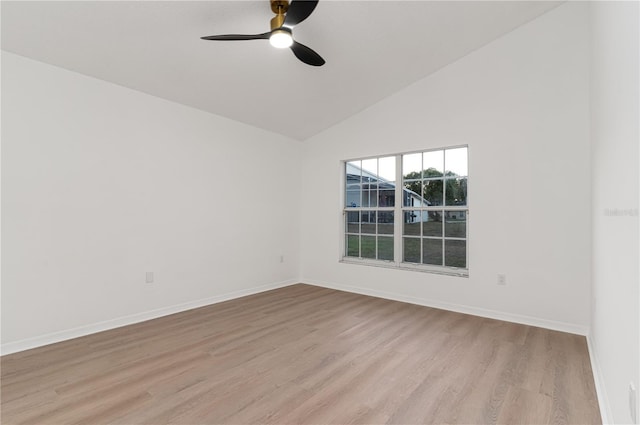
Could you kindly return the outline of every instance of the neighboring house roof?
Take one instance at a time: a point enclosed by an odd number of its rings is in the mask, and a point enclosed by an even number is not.
[[[394,182],[389,181],[383,178],[376,174],[356,166],[354,164],[347,162],[346,167],[347,183],[350,175],[352,176],[365,177],[369,179],[369,183],[377,182],[379,185],[379,187],[394,188],[396,187]],[[425,199],[419,194],[414,191],[410,190],[406,188],[403,188],[403,191],[410,196],[416,198],[426,205],[432,205],[429,201]]]

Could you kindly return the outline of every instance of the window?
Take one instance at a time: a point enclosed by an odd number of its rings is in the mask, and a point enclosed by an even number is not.
[[[372,259],[384,261],[394,261],[394,234],[396,157],[382,157],[372,159],[360,160],[345,162],[345,257]]]
[[[345,161],[344,189],[344,241],[343,260],[383,266],[467,275],[468,265],[467,239],[468,231],[467,220],[469,211],[467,200],[468,166],[468,148],[464,146],[389,156]]]

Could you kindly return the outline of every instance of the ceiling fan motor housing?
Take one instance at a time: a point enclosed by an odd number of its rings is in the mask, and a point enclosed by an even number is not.
[[[271,31],[281,28],[284,23],[285,19],[285,13],[287,12],[289,4],[287,0],[271,0],[271,8],[274,13],[276,13],[276,16],[270,20]]]
[[[287,0],[270,0],[271,6],[271,10],[276,14],[283,14],[287,12],[289,5],[289,1]]]

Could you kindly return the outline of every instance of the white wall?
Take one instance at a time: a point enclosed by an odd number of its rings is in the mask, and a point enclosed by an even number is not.
[[[3,257],[2,280],[2,348],[5,353],[175,311],[229,297],[296,281],[298,274],[298,215],[292,208],[297,202],[300,150],[299,142],[98,80],[4,52],[2,56],[2,239]],[[155,271],[155,284],[145,284],[145,271]]]
[[[589,83],[588,6],[583,3],[567,3],[313,138],[305,144],[302,239],[302,281],[437,306],[586,334],[590,316],[590,224]],[[454,145],[469,144],[469,207],[469,279],[339,263],[341,226],[340,160]],[[496,286],[498,272],[506,274],[507,286]]]
[[[600,397],[605,406],[606,420],[616,423],[631,423],[628,396],[629,383],[640,384],[640,357],[639,342],[640,326],[639,281],[640,277],[638,267],[640,262],[638,213],[640,184],[638,149],[640,135],[638,121],[640,116],[639,101],[639,26],[640,14],[638,2],[593,2],[592,7],[592,19],[591,132],[592,136],[593,298],[590,344],[597,367],[596,374],[600,381]]]

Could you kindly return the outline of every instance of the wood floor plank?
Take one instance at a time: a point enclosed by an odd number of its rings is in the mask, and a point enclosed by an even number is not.
[[[551,410],[552,401],[551,397],[534,391],[530,391],[523,388],[510,387],[505,400],[504,407],[501,411],[497,422],[501,424],[514,425],[522,425],[544,423],[548,423]]]
[[[274,424],[291,423],[376,424],[380,423],[469,424],[595,424],[601,422],[585,337],[301,284],[196,309],[0,358],[1,374],[1,423],[6,424],[119,424]]]

